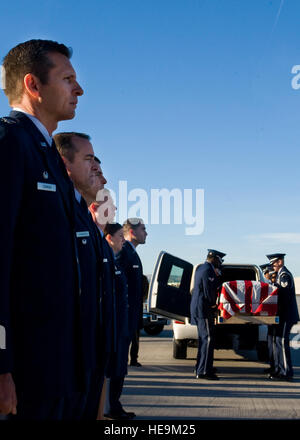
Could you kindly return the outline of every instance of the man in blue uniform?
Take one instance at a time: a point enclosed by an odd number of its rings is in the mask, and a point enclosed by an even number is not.
[[[295,286],[293,277],[284,264],[284,260],[285,254],[279,253],[266,255],[277,274],[276,283],[274,284],[278,286],[278,309],[279,323],[275,329],[275,342],[274,365],[274,372],[271,373],[269,377],[271,380],[282,381],[291,381],[293,377],[293,370],[290,351],[289,341],[290,333],[292,326],[298,322],[299,318],[295,292]]]
[[[104,231],[106,239],[113,251],[115,256],[115,287],[116,309],[116,352],[111,358],[106,395],[105,416],[110,419],[123,420],[131,419],[135,417],[135,413],[125,411],[120,401],[121,396],[124,384],[124,380],[127,373],[128,353],[128,349],[130,343],[128,321],[128,289],[126,277],[118,260],[118,255],[123,245],[124,241],[123,228],[119,223],[107,223]]]
[[[80,332],[80,271],[75,231],[74,202],[74,189],[51,137],[59,121],[74,118],[78,98],[83,92],[76,79],[76,74],[70,62],[71,53],[67,47],[52,41],[33,40],[17,45],[4,58],[5,92],[14,111],[0,122],[1,169],[0,174],[1,202],[5,208],[0,218],[0,325],[5,338],[0,348],[0,414],[12,414],[21,419],[78,419],[77,406],[79,396],[86,391],[85,373]]]
[[[276,332],[277,324],[268,325],[267,342],[268,350],[268,354],[270,366],[269,368],[264,369],[264,373],[269,373],[267,374],[272,375],[276,372],[275,369],[275,355],[276,351],[275,347],[276,339]],[[275,285],[277,276],[277,273],[269,263],[259,266],[262,268],[265,278],[268,280],[269,284]]]
[[[95,157],[95,161],[97,168],[96,176],[97,178],[95,184],[91,185],[88,190],[89,204],[89,208],[100,235],[99,238],[103,256],[102,266],[103,270],[103,298],[104,322],[103,329],[105,336],[105,356],[108,362],[111,354],[116,350],[116,322],[115,283],[115,261],[113,252],[109,245],[104,237],[104,229],[106,224],[109,219],[105,216],[106,212],[102,212],[101,207],[105,202],[102,197],[106,190],[104,186],[107,182],[103,174],[99,159]],[[108,364],[107,362],[106,369],[107,370]]]
[[[192,295],[190,308],[191,316],[191,324],[197,325],[198,333],[198,349],[196,367],[196,379],[219,380],[218,376],[215,374],[213,366],[214,336],[215,319],[217,308],[217,291],[221,284],[220,277],[220,270],[225,254],[215,250],[209,249],[206,262],[199,267],[195,273],[194,284]]]
[[[87,206],[90,202],[88,192],[90,186],[94,184],[98,168],[94,160],[94,151],[89,136],[83,133],[69,132],[55,134],[54,139],[58,150],[65,164],[68,174],[74,185],[75,201],[75,215],[76,237],[80,267],[81,282],[80,313],[82,323],[82,335],[86,376],[90,386],[87,395],[87,406],[83,415],[84,419],[96,420],[103,379],[103,372],[106,361],[104,354],[105,350],[103,334],[101,330],[103,323],[102,296],[101,270],[103,257],[101,252],[98,229],[94,223]]]
[[[132,218],[126,220],[123,225],[124,235],[126,240],[119,255],[119,259],[120,263],[123,268],[128,281],[129,324],[129,332],[131,337],[130,362],[131,366],[141,367],[141,365],[138,361],[139,339],[140,330],[143,326],[143,270],[142,263],[136,251],[136,247],[141,244],[145,244],[147,234],[145,225],[142,219],[138,218]]]

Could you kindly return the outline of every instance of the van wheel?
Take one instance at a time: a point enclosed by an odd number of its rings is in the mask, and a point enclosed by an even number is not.
[[[269,357],[268,352],[268,346],[266,341],[261,341],[259,342],[258,342],[256,347],[258,360],[262,362],[264,362],[268,361]]]
[[[173,339],[173,357],[176,359],[186,359],[187,355],[187,341],[185,340],[181,340]]]

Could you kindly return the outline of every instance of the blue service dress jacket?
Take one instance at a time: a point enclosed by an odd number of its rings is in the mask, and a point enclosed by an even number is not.
[[[276,285],[279,285],[278,296],[278,314],[280,323],[285,322],[291,325],[296,324],[299,320],[299,316],[296,298],[295,290],[295,286],[293,277],[290,271],[284,266],[279,270],[277,277]]]
[[[104,338],[104,343],[103,358],[106,362],[105,371],[107,374],[108,363],[110,357],[116,350],[116,311],[115,288],[115,260],[113,252],[111,248],[104,237],[101,234],[100,239],[100,244],[102,251],[103,258],[102,265],[102,285],[103,297],[102,302],[103,318],[101,332]]]
[[[101,369],[103,363],[102,354],[104,347],[104,339],[101,330],[103,322],[101,269],[102,271],[102,255],[99,240],[99,232],[97,227],[93,221],[91,215],[83,198],[82,197],[79,203],[76,199],[75,206],[75,227],[78,252],[80,267],[80,285],[81,289],[80,296],[80,314],[82,349],[83,349],[84,371],[88,374],[97,369]]]
[[[129,331],[132,339],[137,330],[143,327],[143,269],[141,261],[137,253],[131,244],[126,240],[119,255],[119,262],[124,271],[128,284],[128,303],[129,307],[128,312],[129,318]]]
[[[128,289],[127,280],[122,267],[120,264],[118,256],[116,257],[115,264],[115,288],[116,310],[116,350],[112,357],[112,361],[110,365],[110,372],[109,377],[123,377],[127,374],[128,352],[129,346],[131,341],[129,333],[128,318]]]
[[[206,262],[199,267],[196,272],[195,277],[195,284],[191,299],[190,309],[191,317],[191,324],[197,324],[196,318],[211,318],[214,313],[214,309],[211,307],[216,304],[217,296],[217,290],[219,286],[219,280],[217,276],[211,263]]]
[[[0,146],[1,150],[0,177],[1,200],[3,209],[0,219],[0,325],[5,335],[5,340],[0,349],[0,374],[11,372],[16,385],[17,392],[55,396],[64,396],[75,391],[84,390],[82,348],[80,334],[80,272],[75,231],[74,205],[75,201],[73,186],[66,172],[65,167],[55,147],[49,148],[40,132],[29,118],[21,112],[11,112],[10,117],[0,121]]]

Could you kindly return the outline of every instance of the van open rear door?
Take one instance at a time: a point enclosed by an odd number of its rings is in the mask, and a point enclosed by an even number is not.
[[[190,287],[193,270],[193,265],[188,262],[162,251],[159,255],[157,260],[150,284],[149,290],[148,301],[149,311],[172,319],[183,320],[187,317],[190,317],[190,299],[191,301]]]

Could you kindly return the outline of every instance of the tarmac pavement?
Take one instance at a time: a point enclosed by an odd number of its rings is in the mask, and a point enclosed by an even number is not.
[[[235,353],[231,350],[216,350],[214,365],[218,370],[219,381],[196,380],[193,371],[196,358],[196,348],[188,348],[188,355],[186,360],[175,360],[172,355],[172,331],[170,325],[158,337],[148,336],[143,332],[141,336],[139,360],[143,367],[129,367],[123,394],[121,400],[126,410],[135,412],[137,416],[135,420],[200,420],[283,419],[300,419],[300,344],[296,327],[294,333],[291,348],[295,375],[293,382],[271,382],[263,371],[269,365],[257,361],[255,352],[250,351],[244,352],[243,356]]]

